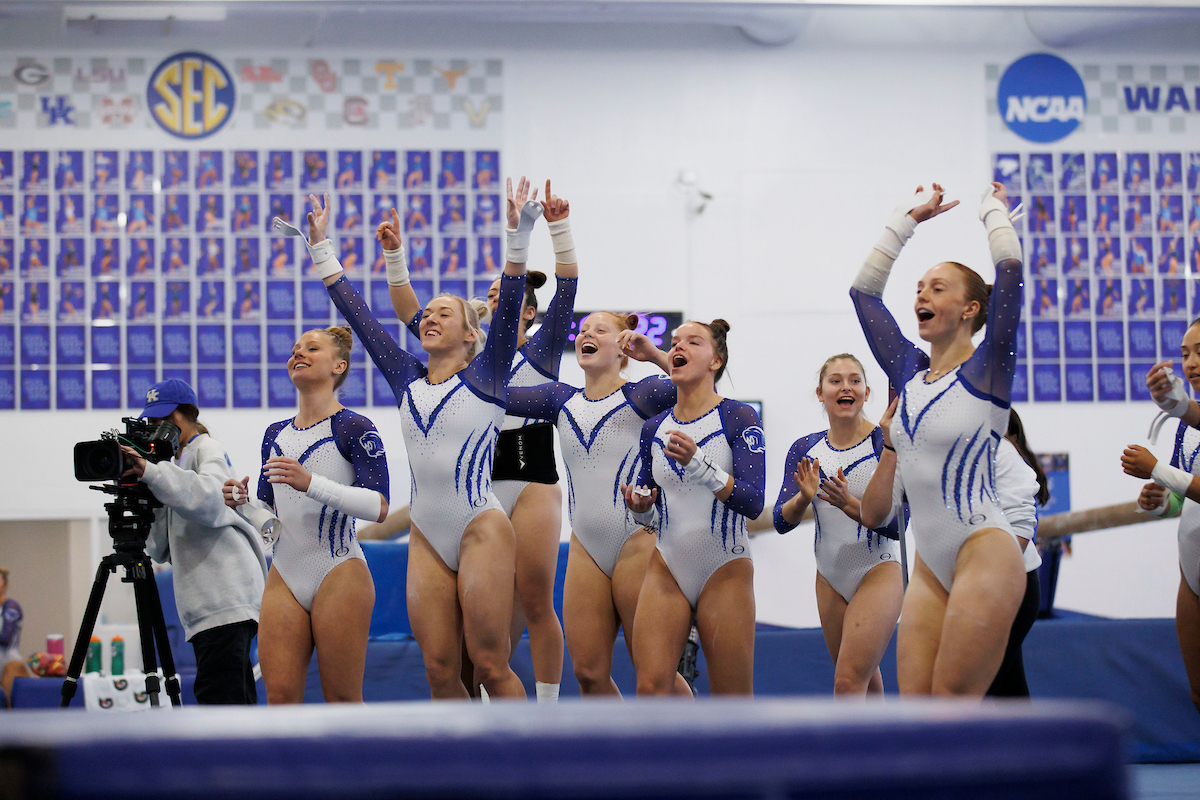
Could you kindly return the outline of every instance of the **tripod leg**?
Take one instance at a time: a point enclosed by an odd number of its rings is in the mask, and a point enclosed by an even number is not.
[[[154,636],[157,642],[159,658],[162,665],[165,678],[166,690],[173,706],[181,706],[181,689],[169,642],[161,600],[153,574],[149,558],[147,557],[148,578],[146,587],[147,607]]]
[[[80,627],[71,659],[61,691],[60,707],[67,708],[77,691],[79,678],[82,672],[88,649],[105,591],[108,574],[116,569],[109,557],[104,557],[98,566],[86,609]]]
[[[153,575],[147,560],[144,564],[141,560],[131,568],[136,571],[132,582],[134,591],[146,689],[152,707],[158,707],[160,687],[155,652],[154,635],[148,603],[146,580],[153,581]]]

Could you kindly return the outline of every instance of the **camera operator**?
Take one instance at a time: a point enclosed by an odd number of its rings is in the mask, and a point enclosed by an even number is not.
[[[148,462],[129,446],[122,447],[129,465],[125,476],[136,475],[165,507],[156,510],[146,552],[157,562],[172,563],[175,598],[187,641],[192,643],[198,668],[193,693],[200,704],[256,704],[257,696],[250,658],[251,643],[257,632],[260,605],[265,583],[266,565],[260,535],[223,501],[222,485],[235,475],[225,450],[198,421],[198,399],[190,386],[176,378],[157,383],[148,392],[142,418],[172,421],[180,430],[180,448],[173,461]]]

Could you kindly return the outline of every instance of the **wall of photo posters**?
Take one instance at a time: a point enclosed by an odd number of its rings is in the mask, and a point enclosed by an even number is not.
[[[41,83],[5,82],[29,116],[17,120],[31,143],[57,138],[59,147],[0,150],[0,409],[140,409],[149,385],[176,376],[195,386],[202,408],[291,407],[296,396],[284,366],[298,331],[340,323],[324,286],[313,276],[304,243],[272,232],[275,216],[304,228],[309,194],[329,195],[332,206],[329,233],[348,275],[402,346],[406,334],[390,308],[382,253],[373,231],[396,210],[403,232],[415,290],[424,302],[442,290],[465,296],[484,293],[503,267],[499,135],[500,62],[409,60],[220,59],[199,53],[151,59],[106,60],[98,82],[95,60],[46,57],[0,66],[0,74],[37,76]],[[395,405],[390,388],[359,348],[340,399],[348,406]],[[112,90],[97,95],[95,82]]]

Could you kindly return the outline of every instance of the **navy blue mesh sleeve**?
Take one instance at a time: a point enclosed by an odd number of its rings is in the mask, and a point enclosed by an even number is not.
[[[407,329],[420,341],[420,324],[423,314],[423,308],[420,308],[415,314],[406,324]]]
[[[282,454],[275,444],[279,432],[290,423],[290,419],[270,424],[265,431],[261,449],[261,458],[263,465],[269,458]],[[273,486],[260,470],[256,497],[274,509],[274,503]]]
[[[556,290],[545,312],[541,326],[525,345],[524,352],[528,361],[537,371],[550,380],[558,380],[561,360],[570,331],[578,279],[558,277],[556,281]]]
[[[505,413],[511,416],[555,422],[563,405],[578,391],[575,387],[559,382],[551,382],[532,387],[508,387]]]
[[[520,323],[520,311],[525,289],[526,275],[512,276],[505,274],[501,278],[501,283],[498,301],[487,340],[483,349],[460,374],[461,378],[478,396],[502,406],[505,402],[505,392],[511,366],[517,348],[517,327]]]
[[[390,481],[384,445],[373,423],[366,417],[348,409],[341,409],[331,420],[334,439],[339,451],[353,466],[355,477],[354,486],[377,491],[390,503]]]
[[[663,412],[647,420],[642,426],[639,443],[639,457],[640,465],[636,485],[651,488],[659,488],[653,477],[652,466],[653,466],[652,451],[655,435],[667,411]]]
[[[811,448],[824,437],[825,431],[810,434],[796,441],[790,448],[786,458],[781,489],[773,511],[773,520],[775,529],[782,534],[789,532],[798,526],[789,523],[783,516],[782,507],[798,494],[799,488],[794,478],[802,459],[806,457]]]
[[[756,412],[748,405],[729,399],[723,399],[719,407],[723,425],[732,453],[734,486],[729,498],[724,501],[725,506],[751,520],[761,515],[765,502],[765,435]]]
[[[981,395],[1004,408],[1010,405],[1011,389],[1016,360],[1016,339],[1023,299],[1022,264],[1018,259],[1009,258],[1001,261],[996,267],[996,280],[989,298],[985,335],[979,346],[960,372],[961,379],[975,394]]]
[[[675,386],[669,379],[661,376],[651,376],[632,384],[627,383],[621,388],[627,399],[635,410],[643,419],[647,419],[673,407],[676,403],[677,393]]]
[[[382,326],[352,284],[343,276],[327,288],[334,304],[363,344],[374,363],[387,380],[398,403],[405,388],[413,381],[424,377],[427,373],[426,367],[413,356],[401,348]]]
[[[866,339],[877,362],[886,373],[891,384],[898,391],[915,374],[929,365],[929,359],[927,355],[904,337],[894,317],[886,307],[881,299],[851,287],[850,294]]]

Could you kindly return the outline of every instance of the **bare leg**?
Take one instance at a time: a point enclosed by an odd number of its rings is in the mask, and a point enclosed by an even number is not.
[[[509,519],[499,510],[488,510],[476,517],[468,526],[461,543],[458,594],[466,645],[474,665],[475,680],[482,684],[491,698],[526,698],[524,686],[508,664],[511,653],[509,631],[512,611],[511,594],[515,573],[515,539]]]
[[[872,685],[877,686],[874,693],[882,694],[882,679],[879,666],[896,626],[903,600],[903,588],[900,564],[894,562],[878,564],[866,574],[846,608],[835,675],[835,694],[862,695],[872,692]]]
[[[656,547],[651,554],[637,605],[634,627],[636,634],[633,647],[633,660],[637,675],[637,692],[639,696],[673,694],[678,663],[691,627],[692,609]]]
[[[514,507],[511,519],[516,535],[516,592],[519,599],[520,614],[515,614],[510,639],[514,648],[527,623],[529,629],[531,654],[536,679],[544,683],[557,684],[561,682],[564,647],[564,633],[553,604],[553,591],[560,543],[562,495],[559,485],[530,483],[521,493]]]
[[[276,569],[272,567],[268,574],[261,606],[258,635],[260,664],[269,704],[293,704],[303,702],[307,672],[314,648],[310,616],[296,600]]]
[[[726,563],[709,578],[699,597],[696,612],[696,623],[709,672],[709,684],[712,695],[753,695],[755,625],[755,600],[753,592],[753,562],[746,557]]]
[[[817,570],[815,581],[816,599],[823,637],[832,660],[836,667],[841,646],[843,621],[847,606],[846,600],[838,593],[821,573]]]
[[[617,614],[613,599],[613,583],[594,561],[576,537],[572,534],[564,590],[563,610],[567,645],[571,655],[575,675],[583,696],[621,696],[611,676],[612,658],[618,624]]]
[[[421,532],[415,526],[411,529],[406,587],[407,606],[414,635],[421,650],[432,699],[468,699],[467,691],[460,677],[462,641],[462,616],[458,596],[458,575],[449,569]]]
[[[1001,529],[978,530],[963,544],[957,557],[954,580],[949,596],[933,673],[932,690],[935,695],[949,695],[982,697],[990,686],[1003,659],[1012,625],[1024,594],[1026,581],[1020,550],[1012,536]]]
[[[1180,585],[1177,596],[1177,606],[1176,625],[1179,644],[1189,683],[1192,702],[1200,712],[1200,599],[1193,593],[1181,573]]]
[[[316,650],[323,694],[326,702],[363,702],[362,690],[369,629],[375,597],[373,581],[366,562],[354,557],[338,565],[325,576],[314,598],[311,617],[312,633]]]
[[[941,637],[943,621],[949,596],[932,572],[923,562],[918,552],[914,557],[913,568],[903,602],[897,636],[897,675],[901,695],[928,695],[932,693],[933,672]]]

